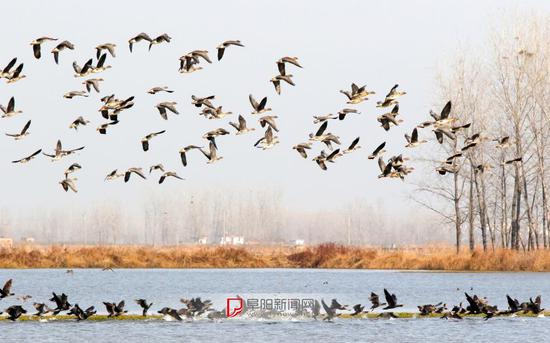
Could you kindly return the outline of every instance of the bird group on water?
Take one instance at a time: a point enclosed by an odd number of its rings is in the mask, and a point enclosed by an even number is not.
[[[458,305],[449,307],[444,303],[417,305],[418,311],[414,314],[420,316],[438,316],[443,319],[451,319],[462,320],[464,316],[473,315],[480,315],[487,320],[496,316],[515,316],[519,313],[538,315],[543,315],[545,310],[541,306],[542,301],[540,295],[521,303],[516,299],[506,294],[508,309],[501,312],[496,305],[490,305],[487,299],[476,295],[472,296],[465,292],[467,304],[464,308],[462,302]],[[376,310],[384,311],[376,313],[376,317],[389,319],[394,318],[399,318],[399,314],[390,311],[405,306],[398,302],[397,296],[384,288],[385,303],[381,300],[378,294],[371,292],[369,299],[370,306],[359,303],[353,306],[339,304],[338,299],[332,299],[329,306],[323,299],[314,301],[310,308],[297,308],[290,315],[295,317],[319,319],[329,321],[341,316],[354,317],[361,317]],[[189,299],[179,299],[185,306],[181,308],[164,307],[156,311],[158,315],[163,315],[166,319],[180,321],[187,319],[207,318],[212,320],[217,319],[227,318],[226,309],[216,310],[211,300],[204,300],[197,297]],[[49,307],[46,303],[33,302],[33,306],[36,311],[30,315],[46,320],[60,314],[72,316],[78,321],[85,320],[98,313],[94,306],[90,306],[84,309],[77,304],[72,305],[65,293],[57,294],[52,291],[52,297],[48,300],[56,305]],[[268,318],[282,315],[281,310],[247,308],[246,303],[242,297],[236,296],[243,300],[242,314],[252,318]],[[102,302],[108,317],[119,317],[129,313],[125,308],[125,301],[121,300],[117,302]],[[21,305],[12,305],[4,310],[0,315],[5,316],[11,321],[15,321],[29,312]],[[153,308],[153,303],[141,298],[133,301],[142,308],[141,315],[146,318]],[[0,290],[0,300],[16,295],[12,291],[12,279],[9,279]],[[29,295],[16,296],[23,303],[33,298]]]
[[[345,97],[347,106],[335,114],[313,115],[313,124],[321,124],[306,141],[295,144],[293,148],[306,160],[315,142],[327,147],[328,151],[321,149],[312,159],[324,170],[343,156],[361,149],[359,137],[353,138],[347,147],[334,148],[341,145],[341,138],[329,130],[329,120],[342,120],[361,113],[355,106],[366,101],[377,93],[353,82],[349,90],[339,90]],[[95,46],[95,54],[81,65],[75,60],[72,64],[75,78],[84,78],[83,89],[66,92],[63,97],[67,99],[86,98],[93,92],[100,93],[103,78],[94,76],[112,68],[107,63],[107,57],[117,58],[117,45],[113,43],[105,43]],[[428,142],[420,136],[420,129],[431,128],[437,141],[442,144],[445,139],[457,140],[457,133],[470,127],[471,123],[458,123],[458,118],[451,113],[450,100],[438,114],[430,110],[431,119],[418,124],[410,133],[405,134],[405,148],[413,148]],[[248,98],[252,108],[251,115],[257,115],[260,126],[265,130],[255,143],[255,147],[265,150],[272,148],[280,142],[276,134],[279,130],[277,123],[279,116],[271,114],[272,110],[267,104],[268,96],[256,99],[251,93]],[[98,111],[104,120],[97,128],[99,135],[106,135],[123,120],[122,113],[134,106],[135,95],[118,99],[114,93],[101,97]],[[231,134],[227,128],[221,127],[203,134],[204,143],[186,145],[178,151],[183,167],[187,166],[191,151],[199,151],[206,159],[209,165],[222,159],[216,138]],[[379,178],[403,178],[415,169],[405,164],[410,159],[401,153],[384,159],[386,142],[381,142],[367,157],[372,160],[377,159],[380,170]],[[383,98],[376,102],[376,108],[384,112],[376,118],[385,132],[402,123],[399,104],[399,98],[407,94],[396,83]],[[278,73],[270,79],[277,94],[281,94],[283,85],[295,86],[292,72],[304,68],[297,57],[285,56],[275,61]],[[71,41],[44,36],[30,42],[35,59],[42,59],[42,50],[49,44],[55,45],[51,51],[55,64],[62,64],[64,51],[76,49]],[[479,132],[465,138],[461,148],[443,161],[435,170],[441,175],[458,172],[457,160],[467,151],[489,139]],[[215,103],[216,95],[200,96],[192,95],[191,103],[200,110],[199,114],[210,120],[221,120],[234,114]],[[208,50],[197,49],[180,56],[178,71],[183,74],[192,73],[203,69],[203,65],[213,63]],[[11,161],[15,163],[27,163],[42,154],[56,161],[83,150],[85,146],[69,149],[63,147],[62,142],[58,140],[52,153],[46,153],[40,148],[21,158]],[[129,53],[136,53],[137,44],[147,43],[150,51],[154,46],[171,43],[172,37],[165,32],[154,38],[143,32],[128,39]],[[0,79],[4,78],[9,85],[27,78],[23,71],[24,65],[15,56],[0,72]],[[143,167],[132,167],[123,170],[115,169],[107,173],[105,181],[113,180],[122,177],[126,183],[133,174],[143,179],[147,178]],[[66,169],[64,177],[59,183],[65,191],[71,190],[77,193],[76,178],[71,176],[83,167],[75,162]],[[162,119],[167,120],[173,115],[179,115],[178,103],[174,100],[159,102],[155,107]],[[256,131],[243,115],[239,114],[236,121],[228,121],[228,125],[234,129],[237,136]],[[149,173],[160,172],[158,182],[163,183],[168,178],[183,180],[176,171],[168,170],[160,163],[149,167]],[[147,134],[140,139],[143,152],[148,152],[156,139],[167,134],[169,130],[165,129]],[[227,40],[216,47],[218,61],[225,57],[228,49],[241,48],[245,45],[239,40]],[[1,104],[2,118],[16,117],[23,113],[12,96],[5,107]],[[5,134],[17,141],[29,136],[32,121],[28,120],[20,131]],[[83,116],[78,116],[68,127],[76,131],[92,122]],[[175,91],[166,86],[155,86],[145,92],[151,95],[161,93],[171,94]],[[493,138],[499,148],[507,148],[511,143],[509,137]],[[521,161],[522,157],[515,157],[502,163],[506,165]],[[482,172],[491,167],[479,164],[474,170]]]

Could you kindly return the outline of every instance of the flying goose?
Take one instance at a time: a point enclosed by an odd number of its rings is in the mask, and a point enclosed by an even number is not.
[[[313,162],[314,160],[319,166],[322,170],[327,170],[327,167],[325,162],[330,162],[334,163],[335,159],[339,154],[340,150],[336,148],[336,150],[331,153],[331,154],[327,156],[324,151],[320,151],[322,152],[317,156],[313,158]]]
[[[205,97],[198,97],[194,95],[191,96],[192,100],[192,103],[194,106],[199,108],[203,106],[203,105],[210,108],[215,108],[210,101],[215,99],[215,95],[213,95]]]
[[[167,110],[175,114],[179,114],[175,106],[178,103],[174,102],[161,102],[156,105],[157,110],[158,108],[159,113],[163,119],[168,120],[167,114]]]
[[[183,165],[184,167],[187,166],[187,158],[186,153],[191,150],[195,149],[199,149],[203,147],[201,147],[193,145],[189,145],[179,150],[180,157]]]
[[[335,316],[336,318],[336,311],[334,308],[330,307],[325,303],[323,299],[321,301],[322,306],[326,313],[326,316],[322,319],[324,320],[331,321]]]
[[[386,95],[385,99],[394,100],[406,94],[408,94],[404,91],[400,91],[396,89],[400,86],[397,84],[395,84],[391,89],[387,95]]]
[[[17,58],[15,57],[3,68],[5,69],[0,70],[0,78],[9,78],[11,74],[10,69],[16,64],[17,60]]]
[[[107,128],[110,126],[118,124],[118,120],[113,120],[115,121],[108,122],[100,125],[96,130],[97,131],[101,134],[104,134],[104,136],[107,132]]]
[[[51,160],[54,161],[59,160],[64,157],[72,154],[84,149],[85,147],[86,146],[82,146],[78,148],[67,150],[63,150],[62,148],[62,144],[60,140],[58,140],[56,144],[55,150],[53,155],[49,154],[43,153],[44,155],[49,157],[53,159]]]
[[[376,293],[372,292],[369,298],[369,302],[370,301],[372,305],[370,309],[373,310],[376,308],[387,305],[385,304],[387,303],[380,303],[380,301],[379,297]]]
[[[11,289],[13,281],[14,280],[10,279],[6,281],[3,287],[3,288],[0,289],[0,299],[6,298],[6,297],[15,295],[13,294],[15,293],[11,293]]]
[[[358,145],[358,143],[360,139],[360,137],[358,137],[354,139],[347,149],[346,149],[341,153],[346,154],[347,154],[352,152],[356,150],[361,148],[362,147]]]
[[[97,73],[102,72],[106,70],[111,68],[111,66],[109,65],[105,65],[105,63],[107,55],[106,52],[99,57],[97,64],[94,68],[92,65],[90,73]]]
[[[97,313],[94,306],[91,306],[84,310],[81,309],[78,304],[76,304],[69,310],[68,314],[70,315],[74,315],[77,317],[77,321],[80,321],[88,319],[88,318]]]
[[[144,40],[149,42],[150,44],[152,41],[152,40],[149,35],[143,32],[129,39],[128,44],[129,42],[129,48],[130,52],[133,52],[133,44]]]
[[[451,111],[452,105],[451,101],[448,101],[444,107],[439,115],[438,115],[432,111],[430,111],[430,116],[435,119],[435,124],[434,122],[435,127],[443,128],[447,128],[453,124],[457,119],[458,118],[454,118],[450,117],[450,113]]]
[[[9,101],[7,107],[5,107],[2,105],[0,105],[0,109],[3,113],[1,118],[12,117],[16,115],[24,112],[20,110],[15,110],[15,98],[12,96]]]
[[[355,83],[351,83],[351,91],[340,90],[340,93],[345,94],[348,99],[347,103],[350,104],[357,104],[362,102],[366,100],[368,100],[368,96],[372,95],[370,94],[375,94],[375,92],[366,90],[366,86],[358,87]]]
[[[41,37],[34,40],[30,43],[33,49],[33,54],[36,59],[40,59],[41,57],[41,44],[47,41],[57,41],[57,38],[53,38],[44,36],[45,37]]]
[[[455,165],[447,163],[443,163],[435,169],[440,175],[446,175],[447,173],[452,174],[453,174],[459,171],[457,170],[459,169],[457,165]]]
[[[125,183],[129,181],[132,173],[133,173],[139,176],[144,179],[146,179],[145,175],[143,173],[142,168],[130,167],[132,168],[127,169],[125,173],[124,174],[124,181]]]
[[[63,97],[67,99],[71,99],[75,97],[86,97],[90,96],[84,91],[71,91],[64,94]]]
[[[377,121],[381,123],[381,127],[383,127],[385,131],[389,131],[392,125],[398,126],[399,124],[403,122],[403,120],[399,119],[397,119],[397,115],[399,115],[399,106],[397,103],[393,108],[391,112],[386,113],[378,117],[377,116]]]
[[[162,86],[160,87],[154,87],[149,90],[148,91],[149,94],[155,94],[161,92],[173,93],[174,91],[169,89],[167,86]]]
[[[59,182],[59,183],[65,191],[66,193],[69,189],[71,190],[75,193],[77,193],[76,184],[74,183],[78,180],[75,178],[70,178],[64,177],[66,178]]]
[[[351,113],[358,114],[360,114],[361,113],[357,110],[355,109],[345,108],[337,112],[339,121],[340,120],[344,120],[347,115]]]
[[[306,148],[307,150],[311,149],[311,143],[307,142],[309,143],[300,143],[296,145],[294,145],[292,149],[296,150],[303,158],[307,158]]]
[[[102,44],[95,47],[96,51],[96,58],[99,59],[103,51],[103,50],[107,50],[113,58],[116,57],[115,51],[116,45],[117,44],[108,43],[104,43],[106,44]]]
[[[434,133],[438,142],[441,144],[443,144],[444,140],[444,136],[448,137],[449,139],[454,140],[456,139],[456,135],[449,131],[443,128],[439,127],[432,130]]]
[[[215,108],[205,107],[201,111],[200,115],[204,115],[206,118],[211,119],[222,119],[227,116],[232,114],[232,112],[224,112],[223,110],[223,106],[219,106]]]
[[[508,160],[502,162],[501,165],[507,165],[514,164],[516,162],[522,162],[523,158],[521,157],[518,157]]]
[[[32,315],[40,317],[51,313],[53,313],[54,310],[49,307],[46,304],[42,303],[35,303],[37,302],[33,303],[33,307],[38,311]]]
[[[99,86],[99,82],[103,82],[105,80],[102,78],[92,78],[82,82],[86,87],[87,92],[90,93],[92,88],[98,93],[100,92]]]
[[[395,294],[391,294],[386,290],[388,289],[384,289],[384,293],[387,304],[387,306],[383,308],[384,310],[391,309],[404,306],[401,304],[397,304],[397,298]]]
[[[321,140],[325,137],[324,133],[328,126],[328,122],[326,120],[318,129],[315,134],[311,133],[309,135],[309,140],[312,141],[323,141]]]
[[[210,164],[214,163],[217,161],[222,159],[223,157],[217,155],[217,149],[214,143],[215,142],[210,141],[209,148],[209,152],[206,152],[203,148],[199,148],[199,149],[204,155],[208,160],[208,162],[206,163]]]
[[[22,63],[18,65],[18,66],[10,75],[5,78],[7,78],[7,82],[8,84],[16,82],[26,77],[26,75],[21,74],[24,66],[24,63]]]
[[[22,129],[19,133],[11,134],[10,133],[6,133],[6,136],[12,137],[16,140],[20,140],[30,134],[30,132],[28,132],[28,130],[31,124],[31,120],[29,120]]]
[[[164,33],[165,34],[160,35],[153,39],[149,42],[149,51],[150,51],[153,45],[160,44],[164,42],[168,43],[171,41],[172,37],[171,38],[168,34]]]
[[[165,133],[166,130],[161,130],[163,131],[155,132],[151,133],[147,135],[143,138],[141,140],[143,151],[148,151],[149,149],[149,141],[153,138],[161,134]]]
[[[391,160],[386,164],[382,158],[383,157],[379,157],[378,162],[379,168],[381,172],[382,173],[378,175],[378,178],[381,178],[392,177],[393,173],[392,171],[393,167],[393,163]]]
[[[72,65],[73,69],[75,72],[74,77],[83,77],[88,75],[92,73],[93,67],[93,58],[90,58],[90,59],[86,61],[82,67],[75,61],[73,61]]]
[[[362,304],[357,304],[353,306],[353,308],[354,312],[350,315],[353,316],[355,316],[361,314],[365,312],[364,310],[365,306],[360,305]]]
[[[65,170],[64,174],[66,179],[70,173],[71,174],[83,168],[81,166],[79,163],[73,163]]]
[[[164,182],[167,177],[173,177],[180,180],[184,180],[184,179],[177,175],[176,172],[169,171],[164,173],[163,173],[159,179],[158,183],[161,184]]]
[[[300,68],[303,68],[298,61],[298,57],[293,57],[285,56],[276,61],[277,66],[280,74],[281,76],[285,76],[286,74],[286,69],[285,64],[289,63]]]
[[[172,317],[174,319],[178,321],[182,321],[183,320],[179,314],[177,310],[171,308],[165,307],[158,311],[157,312],[157,313],[162,314],[166,316]]]
[[[244,47],[240,40],[228,40],[217,46],[217,57],[218,61],[220,61],[224,55],[225,49],[230,46],[232,45],[237,46]]]
[[[136,299],[135,301],[142,309],[142,316],[145,317],[146,317],[148,311],[153,304],[153,303],[148,304],[146,300],[144,299]]]
[[[151,175],[152,171],[156,170],[160,170],[161,172],[165,172],[164,166],[161,164],[157,164],[152,166],[149,168],[149,172]]]
[[[274,146],[279,143],[278,137],[273,135],[272,127],[268,126],[267,130],[265,132],[264,136],[257,141],[254,145],[255,147],[259,147],[263,149],[264,150],[272,148]]]
[[[225,135],[231,134],[226,129],[222,128],[217,128],[217,129],[210,131],[204,134],[203,137],[204,138],[213,143],[215,148],[217,149],[217,146],[215,141],[215,137]]]
[[[262,100],[258,103],[251,93],[250,95],[249,93],[249,101],[254,110],[251,114],[260,114],[266,112],[271,111],[271,108],[266,108],[267,101],[267,97],[262,98]]]
[[[118,169],[116,169],[112,171],[105,177],[105,181],[108,181],[113,180],[119,177],[125,176],[125,173],[118,173]]]
[[[338,117],[339,116],[328,113],[330,114],[325,115],[313,116],[314,120],[313,122],[314,124],[323,123],[329,120],[336,119],[338,119]]]
[[[258,120],[261,126],[261,127],[265,127],[267,125],[277,132],[279,131],[276,124],[275,119],[279,118],[277,117],[279,116],[263,116]]]
[[[53,312],[53,315],[56,315],[63,311],[67,311],[70,309],[71,305],[68,301],[68,297],[64,292],[60,295],[58,295],[54,292],[52,292],[53,297],[49,299],[49,300],[56,303],[56,307]]]
[[[255,128],[247,128],[246,122],[245,118],[241,115],[239,115],[238,119],[238,123],[230,122],[228,123],[233,127],[234,127],[237,131],[236,135],[239,135],[247,133],[255,130]]]
[[[32,154],[28,156],[21,159],[12,161],[12,163],[26,163],[33,159],[34,158],[43,151],[41,150],[43,149],[39,149]]]
[[[80,116],[74,120],[70,125],[69,128],[71,129],[78,130],[78,126],[83,125],[81,126],[86,126],[91,121],[86,120],[81,116]]]
[[[450,127],[450,131],[453,133],[456,133],[460,131],[460,130],[464,130],[470,127],[472,123],[468,123],[466,124],[455,126]]]
[[[21,315],[27,313],[27,312],[24,308],[19,305],[12,305],[6,309],[6,313],[8,314],[8,319],[12,321],[16,321]]]
[[[270,81],[274,86],[276,91],[279,96],[281,93],[281,87],[280,82],[283,81],[293,86],[295,86],[294,82],[292,80],[292,74],[287,74],[289,75],[277,75],[271,78]]]
[[[382,142],[368,157],[368,159],[372,160],[382,155],[382,154],[387,151],[385,150],[384,149],[386,142]]]
[[[74,50],[74,45],[70,42],[66,40],[60,43],[55,47],[51,51],[54,57],[54,60],[56,64],[59,64],[59,53],[64,50],[67,49]]]
[[[515,313],[520,311],[521,309],[519,301],[516,299],[511,298],[508,294],[506,296],[508,305],[509,307],[509,313]]]
[[[494,147],[501,149],[505,149],[509,147],[511,143],[510,141],[510,137],[509,136],[505,136],[503,137],[494,139],[493,141],[497,142],[497,145]]]
[[[117,304],[115,303],[103,302],[104,306],[105,304],[106,309],[109,314],[108,316],[111,317],[116,317],[128,312],[129,311],[124,310],[125,303],[124,299]]]
[[[407,142],[406,147],[415,147],[419,146],[419,145],[427,142],[427,140],[419,140],[418,135],[418,129],[416,128],[414,128],[411,135],[405,134],[405,138]]]

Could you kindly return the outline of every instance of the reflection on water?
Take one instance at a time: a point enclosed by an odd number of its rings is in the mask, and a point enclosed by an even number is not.
[[[502,309],[507,308],[505,295],[509,294],[522,301],[541,293],[545,307],[545,296],[550,296],[550,273],[437,273],[349,270],[297,270],[275,269],[249,270],[237,269],[211,270],[131,270],[111,271],[91,270],[77,270],[71,275],[62,270],[0,270],[0,284],[12,277],[14,282],[12,291],[18,295],[30,294],[34,297],[22,305],[32,311],[32,301],[46,302],[52,291],[68,293],[70,303],[79,303],[83,308],[94,304],[100,313],[105,313],[102,301],[117,302],[123,298],[130,313],[140,314],[140,308],[132,300],[142,298],[154,303],[152,310],[156,311],[164,306],[180,308],[179,298],[200,296],[213,301],[215,309],[223,309],[226,298],[238,294],[246,298],[295,298],[336,299],[345,304],[367,303],[371,290],[381,294],[384,287],[397,294],[399,302],[405,304],[401,311],[414,311],[419,304],[443,302],[452,305],[464,300],[463,291],[484,296]],[[327,339],[342,341],[366,341],[375,339],[381,342],[436,340],[454,342],[469,340],[484,341],[523,339],[525,333],[529,331],[529,339],[545,341],[550,331],[548,318],[495,318],[488,321],[471,318],[458,322],[437,319],[385,320],[338,319],[332,323],[309,320],[254,320],[236,319],[219,321],[199,320],[184,322],[146,321],[70,322],[0,322],[0,337],[4,342],[25,340],[54,341],[77,338],[89,341],[125,339],[130,338],[141,341],[185,339],[193,341],[277,341]],[[14,296],[0,301],[0,310],[20,302]]]

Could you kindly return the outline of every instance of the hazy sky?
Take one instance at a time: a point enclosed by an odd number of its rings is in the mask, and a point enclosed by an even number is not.
[[[398,180],[377,180],[379,171],[376,162],[367,160],[367,156],[381,141],[387,141],[388,156],[405,151],[403,134],[426,118],[436,99],[435,72],[461,45],[478,44],[503,12],[549,11],[550,3],[546,1],[272,1],[204,1],[186,2],[164,1],[97,1],[91,2],[59,1],[12,1],[4,4],[3,28],[0,61],[2,68],[14,56],[25,63],[26,79],[10,85],[0,82],[0,102],[5,105],[11,96],[16,96],[16,106],[25,112],[17,117],[0,120],[2,132],[16,132],[31,118],[30,136],[17,143],[7,136],[0,137],[1,205],[13,210],[24,210],[42,206],[82,206],[114,200],[143,201],[152,190],[163,192],[183,192],[221,186],[228,191],[238,191],[239,187],[254,189],[268,187],[283,190],[287,206],[310,209],[338,206],[358,196],[374,202],[380,199],[414,210],[417,205],[406,199],[414,187]],[[311,159],[322,147],[317,144],[307,161],[290,148],[306,139],[319,126],[312,123],[312,115],[333,113],[348,106],[339,90],[348,88],[351,82],[365,84],[378,94],[366,102],[356,106],[363,114],[350,116],[344,121],[330,121],[328,130],[340,136],[344,146],[360,135],[362,149],[341,159],[324,173]],[[82,78],[74,78],[71,63],[76,60],[81,65],[95,54],[94,46],[106,42],[117,43],[117,58],[107,57],[112,69],[95,76],[104,78],[100,94],[92,93],[89,98],[62,99],[64,92],[83,89]],[[278,117],[280,145],[268,151],[253,148],[253,143],[263,134],[247,100],[249,92],[260,98],[268,95],[268,105]],[[246,48],[230,47],[220,63],[202,64],[203,70],[190,74],[178,74],[179,56],[196,49],[207,49],[215,60],[215,46],[227,39],[241,39]],[[121,114],[121,123],[110,130],[107,136],[100,135],[94,130],[103,120],[98,111],[100,97],[113,92],[120,98],[135,95],[135,107]],[[187,169],[180,164],[178,149],[189,144],[202,144],[201,135],[217,127],[227,127],[233,135],[218,138],[219,152],[225,159],[210,166],[199,151],[191,151]],[[139,166],[145,169],[156,162],[178,172],[187,181],[170,180],[158,186],[158,175],[142,180],[103,182],[105,175],[111,170]],[[375,117],[383,112],[374,106],[396,82],[409,93],[400,100],[403,125],[386,133],[378,124]],[[54,44],[45,44],[42,60],[34,60],[29,42],[43,34],[75,43],[75,51],[62,51],[59,65],[55,65],[50,51]],[[304,69],[289,68],[297,87],[284,85],[279,97],[268,80],[277,73],[275,61],[282,56],[298,56]],[[235,114],[230,118],[207,121],[190,102],[192,93],[199,96],[216,94],[216,103]],[[25,165],[9,163],[41,148],[51,154],[58,138],[66,148],[87,146],[81,153],[54,163],[43,155]],[[137,44],[131,54],[126,40],[142,31],[153,37],[166,32],[173,38],[172,43],[157,45],[148,53],[146,43]],[[79,162],[84,168],[76,174],[79,194],[64,193],[58,183],[63,177],[63,170],[73,162]],[[181,114],[164,121],[153,106],[160,101],[176,101]],[[241,113],[257,131],[236,137],[227,122],[236,120]],[[168,133],[153,140],[149,153],[142,152],[140,139],[148,133],[164,129]],[[75,132],[67,127],[80,114],[93,123]],[[176,93],[151,95],[145,92],[152,86],[168,85]],[[423,133],[432,142],[421,149],[442,154],[428,130]]]

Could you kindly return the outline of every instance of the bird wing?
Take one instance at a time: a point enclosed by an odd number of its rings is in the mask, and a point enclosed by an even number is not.
[[[444,119],[448,118],[449,115],[451,110],[451,105],[452,107],[451,101],[448,101],[442,110],[440,115],[440,119]]]
[[[29,128],[31,124],[31,120],[29,120],[25,125],[21,131],[21,135],[24,135],[27,131]]]
[[[315,136],[321,136],[324,132],[326,129],[328,125],[328,122],[325,121],[319,128],[316,133]]]
[[[249,100],[254,110],[259,110],[259,105],[255,98],[254,98],[252,94],[249,94]]]

